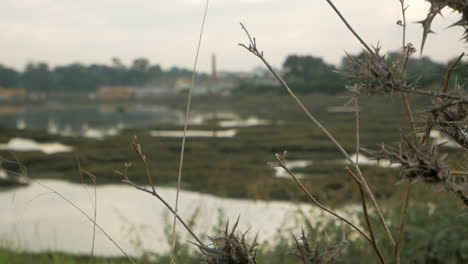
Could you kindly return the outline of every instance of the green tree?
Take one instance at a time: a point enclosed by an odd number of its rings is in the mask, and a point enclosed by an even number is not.
[[[28,63],[21,77],[21,82],[24,88],[30,91],[39,91],[50,92],[52,77],[50,72],[49,67],[46,63],[40,63]]]
[[[283,69],[285,72],[285,77],[293,88],[300,93],[308,93],[315,92],[334,93],[343,91],[345,86],[343,78],[335,72],[336,68],[332,65],[325,63],[322,58],[311,56],[305,56],[289,55],[283,64]]]
[[[0,87],[4,87],[11,88],[18,87],[19,75],[19,73],[15,70],[11,68],[6,67],[0,64]]]
[[[150,66],[150,62],[145,58],[138,58],[133,61],[132,65],[126,74],[127,78],[126,78],[129,85],[142,86],[147,83],[149,79],[149,75],[148,73]]]
[[[101,73],[93,71],[96,70],[96,66],[87,67],[81,64],[75,63],[70,65],[56,67],[52,73],[53,79],[53,84],[52,86],[54,91],[86,92],[93,91],[97,89],[103,82],[99,79],[103,77]]]
[[[283,64],[283,69],[285,72],[285,78],[292,80],[300,80],[306,82],[319,80],[328,75],[335,70],[334,66],[325,63],[322,58],[311,56],[305,56],[289,55]]]

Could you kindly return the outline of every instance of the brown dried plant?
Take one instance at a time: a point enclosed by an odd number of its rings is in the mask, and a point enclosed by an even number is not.
[[[380,47],[372,48],[360,37],[336,7],[331,0],[325,0],[331,7],[347,27],[364,47],[364,58],[357,58],[349,56],[350,65],[349,69],[345,74],[353,83],[347,87],[353,92],[353,101],[357,110],[357,101],[360,94],[379,95],[394,93],[400,94],[408,117],[408,121],[411,132],[411,140],[403,136],[399,149],[387,148],[383,147],[381,151],[371,152],[376,159],[386,158],[393,162],[401,164],[400,178],[412,182],[420,179],[425,182],[438,185],[455,194],[467,205],[467,194],[466,181],[455,177],[445,161],[446,154],[439,154],[438,146],[433,146],[429,139],[429,134],[432,127],[436,126],[445,133],[456,138],[457,142],[465,144],[466,136],[466,105],[468,98],[462,94],[456,95],[447,93],[447,88],[453,68],[465,54],[462,54],[447,72],[445,85],[441,92],[416,89],[416,83],[408,83],[406,75],[409,57],[416,51],[410,43],[406,43],[406,14],[407,7],[404,0],[399,0],[403,19],[396,23],[403,28],[402,54],[401,58],[391,58],[385,55],[380,55]],[[303,104],[283,79],[273,68],[266,59],[263,52],[258,49],[256,39],[251,36],[245,27],[241,24],[249,40],[248,44],[239,44],[262,61],[278,81],[282,85],[310,119],[335,145],[351,164],[351,168],[347,171],[357,183],[362,195],[362,202],[365,213],[365,217],[370,237],[349,221],[338,216],[320,204],[315,199],[287,167],[284,162],[284,156],[276,154],[277,162],[271,165],[281,167],[287,171],[299,186],[317,206],[335,216],[352,227],[367,239],[379,257],[380,263],[385,263],[374,239],[366,208],[366,195],[370,198],[380,218],[380,222],[386,231],[388,239],[393,244],[395,262],[400,264],[400,253],[410,196],[411,184],[408,184],[402,204],[400,223],[396,242],[389,230],[373,194],[359,168],[357,159],[353,161],[337,140],[315,118]],[[417,94],[431,97],[435,103],[430,125],[426,126],[426,134],[421,141],[418,137],[412,110],[407,95]],[[424,27],[423,39],[421,45],[422,50],[433,19],[446,5],[464,14],[460,24],[466,28],[467,1],[437,1],[433,0],[429,11],[428,18],[421,22]],[[359,116],[356,110],[356,152],[359,153]],[[300,247],[304,255],[312,253],[309,246],[303,243]],[[457,174],[466,175],[465,171]]]
[[[428,143],[415,145],[414,142],[403,135],[398,149],[383,145],[379,151],[364,150],[376,160],[386,159],[393,163],[400,164],[400,182],[407,181],[411,183],[422,181],[426,183],[443,187],[446,190],[454,194],[468,207],[468,190],[466,184],[455,175],[451,171],[446,162],[447,154],[440,154],[439,146]]]
[[[432,22],[437,15],[441,15],[442,10],[447,7],[451,9],[455,12],[459,12],[462,16],[460,20],[450,26],[451,27],[456,26],[460,26],[464,28],[465,32],[463,38],[468,42],[468,2],[465,0],[425,0],[430,3],[430,7],[427,14],[425,19],[418,22],[423,26],[423,34],[420,51],[422,53],[425,45],[428,34],[434,33],[431,29]]]
[[[317,242],[315,248],[311,248],[310,242],[311,238],[305,234],[304,230],[302,230],[300,238],[298,240],[293,234],[293,239],[295,243],[296,251],[295,255],[298,257],[303,264],[329,264],[334,263],[339,253],[349,245],[349,242],[345,240],[344,235],[341,242],[336,245],[329,245],[321,246],[322,242]]]
[[[426,131],[428,131],[433,127],[439,130],[443,133],[451,138],[456,142],[463,148],[468,149],[468,102],[464,101],[456,100],[451,100],[435,99],[433,108],[429,111],[430,115],[428,119],[428,122]]]
[[[226,226],[224,232],[221,237],[210,238],[211,242],[212,242],[210,246],[206,246],[198,244],[194,244],[200,249],[203,255],[202,259],[204,263],[211,264],[256,264],[257,249],[259,245],[257,242],[257,237],[255,237],[253,241],[249,243],[246,238],[247,232],[241,233],[235,232],[239,222],[239,217],[230,231],[229,230],[229,221]]]
[[[396,59],[386,55],[380,55],[380,48],[378,45],[372,53],[365,50],[363,58],[358,58],[347,54],[350,64],[347,71],[342,73],[353,83],[353,92],[356,92],[360,94],[377,95],[387,94],[404,91],[409,91],[414,88],[412,84],[408,84],[403,70],[404,59]]]
[[[440,92],[418,90],[415,84],[408,82],[406,76],[408,57],[416,51],[411,44],[405,42],[406,22],[404,0],[400,0],[403,18],[398,24],[403,26],[402,58],[391,58],[387,55],[380,55],[380,47],[371,48],[356,32],[336,7],[331,0],[325,0],[364,47],[364,58],[349,57],[351,64],[350,70],[344,74],[354,83],[350,86],[354,94],[355,109],[358,109],[357,97],[361,94],[380,95],[392,93],[400,93],[404,103],[412,133],[412,140],[402,137],[399,149],[383,146],[380,151],[369,151],[377,159],[386,158],[393,162],[401,164],[400,179],[412,182],[419,180],[432,184],[438,185],[455,194],[467,205],[468,203],[466,181],[462,178],[457,178],[445,162],[446,155],[439,153],[438,146],[431,145],[428,134],[433,126],[450,136],[466,148],[467,141],[466,132],[467,104],[468,98],[462,94],[457,95],[446,93],[451,70],[447,74],[445,88]],[[258,49],[256,39],[251,37],[246,28],[241,24],[248,38],[248,44],[239,44],[260,59],[313,123],[324,133],[350,163],[348,173],[356,182],[359,188],[368,232],[319,203],[287,167],[285,161],[285,154],[276,156],[276,161],[270,165],[280,167],[287,171],[300,188],[304,191],[315,205],[339,219],[361,235],[369,242],[378,257],[380,263],[385,263],[373,233],[367,210],[366,199],[370,200],[390,243],[394,246],[396,263],[400,263],[400,250],[408,207],[411,185],[409,185],[404,198],[397,240],[395,240],[377,201],[359,167],[358,159],[354,160],[337,140],[310,112],[282,78],[273,68],[265,58],[263,52]],[[256,237],[250,244],[246,239],[246,233],[236,233],[239,218],[230,232],[228,224],[222,237],[210,238],[211,244],[206,246],[177,213],[177,201],[174,209],[157,192],[148,169],[147,159],[137,141],[132,145],[145,166],[151,190],[133,183],[125,173],[120,173],[124,178],[124,182],[159,199],[186,229],[196,241],[195,244],[202,253],[202,261],[209,264],[255,264],[258,244]],[[347,245],[344,240],[336,246],[328,247],[323,251],[311,248],[308,239],[303,232],[299,239],[294,238],[298,255],[304,263],[332,263],[338,253]],[[434,102],[426,128],[426,135],[421,142],[417,138],[414,119],[406,94],[419,94],[432,97]],[[420,22],[424,28],[421,53],[433,20],[443,8],[447,6],[463,14],[462,19],[455,24],[465,27],[465,39],[467,35],[467,0],[456,1],[428,0],[431,4],[427,18]],[[185,137],[184,135],[179,166],[178,181],[180,183],[183,160]],[[356,110],[357,133],[356,148],[359,154],[359,116]],[[190,108],[190,95],[187,105],[184,131],[187,130]],[[170,262],[174,263],[173,255]]]

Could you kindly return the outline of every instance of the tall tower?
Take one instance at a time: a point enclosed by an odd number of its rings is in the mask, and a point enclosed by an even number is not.
[[[211,65],[212,66],[211,81],[215,81],[217,80],[216,69],[216,56],[213,52],[212,56]]]

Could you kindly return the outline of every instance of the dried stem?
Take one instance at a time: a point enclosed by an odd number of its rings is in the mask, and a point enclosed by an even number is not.
[[[466,171],[460,171],[452,170],[450,173],[453,175],[468,175],[468,172]]]
[[[285,163],[284,155],[282,156],[276,153],[276,157],[277,163],[274,164],[274,166],[280,167],[284,169],[292,178],[295,182],[307,196],[311,199],[314,204],[326,212],[334,216],[348,225],[356,231],[360,233],[364,238],[372,244],[372,242],[368,235],[367,235],[358,227],[345,218],[339,215],[331,210],[327,208],[323,205],[315,198],[295,175],[287,166]]]
[[[468,102],[468,98],[467,96],[463,96],[453,95],[445,93],[441,93],[433,91],[428,91],[416,89],[414,88],[415,89],[405,90],[400,90],[400,92],[407,93],[412,93],[422,95],[439,98],[446,99],[456,100],[460,100],[462,102]]]
[[[89,177],[92,182],[94,186],[94,199],[93,214],[94,212],[93,219],[93,226],[92,243],[90,257],[90,262],[88,263],[93,263],[94,252],[95,246],[96,229],[97,213],[97,187],[96,176],[86,171],[81,171],[81,169],[80,168],[80,173],[83,172]]]
[[[175,207],[173,223],[172,230],[172,235],[171,258],[171,263],[175,263],[174,260],[174,253],[176,242],[176,219],[178,208],[180,189],[184,157],[186,139],[188,124],[190,116],[190,109],[191,103],[192,93],[194,86],[196,69],[202,40],[206,18],[209,5],[209,0],[206,0],[200,32],[197,47],[193,68],[192,73],[191,85],[189,90],[186,108],[185,118],[184,125],[184,129],[180,154],[179,166],[177,180],[177,188],[175,202]],[[154,189],[152,193],[155,193]]]
[[[147,162],[147,158],[145,154],[142,152],[141,145],[138,143],[137,138],[135,135],[133,140],[132,145],[135,151],[139,156],[143,163],[147,176],[148,182],[150,185],[153,191],[155,191],[155,188],[153,183],[152,176],[151,176]]]
[[[91,259],[90,263],[93,263],[94,250],[95,246],[96,229],[96,225],[95,223],[97,219],[97,189],[96,182],[95,179],[93,183],[94,185],[94,210],[93,221],[94,219],[93,227],[93,231],[92,246],[91,255]]]
[[[449,83],[451,76],[451,74],[454,69],[458,64],[461,60],[465,54],[464,52],[460,54],[460,55],[455,61],[449,68],[446,73],[444,86],[442,92],[445,93],[447,92]]]
[[[94,197],[93,214],[94,212],[93,219],[93,228],[92,241],[89,264],[90,263],[91,264],[94,262],[94,253],[95,245],[96,229],[97,211],[97,193],[96,176],[88,172],[81,169],[81,164],[78,158],[77,156],[76,159],[78,167],[78,172],[82,181],[83,187],[87,192],[87,190],[84,185],[83,174],[84,172],[89,178],[93,184],[94,186]],[[93,202],[91,199],[91,203]]]
[[[74,203],[67,198],[63,195],[50,187],[47,186],[33,179],[29,179],[32,181],[38,184],[44,188],[57,195],[58,196],[73,207],[90,221],[108,238],[125,256],[131,263],[136,264],[133,260],[111,236],[98,224],[86,213]]]
[[[130,180],[129,180],[127,176],[123,181],[123,182],[128,184],[134,187],[139,190],[147,193],[150,194],[155,197],[163,203],[163,204],[176,218],[199,244],[205,246],[201,240],[198,237],[190,228],[185,222],[169,204],[156,192],[154,192],[143,187],[137,185]]]
[[[414,118],[412,110],[410,105],[406,94],[401,94],[401,97],[406,110],[407,116],[411,131],[411,134],[415,145],[419,144],[418,143],[417,139],[417,135]]]
[[[402,208],[401,210],[400,223],[397,240],[395,247],[395,253],[396,263],[399,264],[400,262],[400,254],[401,242],[403,237],[404,229],[406,221],[406,217],[408,209],[409,202],[411,189],[411,184],[409,183],[406,190]],[[401,94],[402,99],[405,106],[406,111],[411,129],[411,133],[414,144],[417,147],[418,143],[415,124],[413,114],[409,103],[406,94]]]
[[[360,119],[358,105],[358,97],[356,96],[354,96],[354,106],[355,116],[356,142],[356,159],[355,163],[358,164],[359,164],[360,145]]]
[[[352,171],[352,170],[347,167],[346,168],[346,169],[352,178],[354,179],[358,186],[360,193],[364,216],[369,232],[371,240],[371,244],[379,259],[380,263],[384,264],[385,262],[381,253],[377,245],[373,231],[369,218],[364,190],[363,191],[362,183]]]
[[[239,44],[260,59],[279,82],[287,91],[288,93],[296,102],[308,117],[329,139],[338,149],[343,155],[351,164],[357,173],[361,180],[366,191],[369,195],[373,204],[377,211],[381,222],[385,229],[386,233],[393,245],[395,245],[395,242],[378,204],[373,193],[369,187],[357,163],[355,162],[341,145],[328,131],[308,110],[300,100],[294,93],[286,83],[281,76],[280,77],[269,63],[264,57],[262,52],[257,49],[255,38],[252,38],[247,30],[241,22],[241,26],[245,32],[248,37],[250,42],[249,47],[244,44]]]
[[[336,7],[331,0],[326,0],[327,2],[332,8],[340,18],[342,21],[351,32],[359,41],[366,49],[366,50],[372,54],[374,54],[373,50],[369,47],[366,43],[356,32],[347,21],[341,13]]]
[[[401,247],[404,231],[404,229],[406,221],[408,209],[411,190],[412,187],[411,182],[408,182],[404,198],[403,205],[401,212],[400,219],[400,223],[399,230],[397,238],[397,244],[395,248],[395,259],[397,264],[401,263],[400,262],[400,257]]]
[[[398,230],[397,241],[395,247],[395,255],[396,263],[399,264],[400,262],[400,258],[401,242],[403,238],[404,230],[408,208],[410,196],[411,188],[411,184],[408,184],[405,194],[403,205],[401,210],[399,232]],[[407,69],[410,53],[411,55],[411,47],[406,45],[406,13],[405,0],[399,0],[401,8],[402,17],[403,21],[401,25],[402,27],[402,47],[403,51],[404,61],[402,68],[402,75],[406,80],[407,73]],[[406,111],[409,124],[411,131],[412,138],[415,146],[417,146],[418,142],[416,129],[413,112],[412,111],[411,106],[408,100],[407,94],[401,92],[401,97]]]
[[[402,20],[403,20],[401,24],[400,24],[402,27],[402,47],[405,48],[406,46],[406,25],[407,27],[406,20],[406,11],[407,7],[404,6],[404,0],[399,0],[401,8],[402,16]]]

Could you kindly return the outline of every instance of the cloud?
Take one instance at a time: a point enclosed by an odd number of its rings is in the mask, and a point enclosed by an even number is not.
[[[0,63],[22,68],[29,60],[43,60],[55,65],[77,61],[85,63],[108,62],[111,57],[118,56],[129,63],[135,57],[144,56],[164,67],[175,65],[187,67],[192,66],[205,0],[79,0],[2,0],[0,4],[1,13],[0,20],[0,47],[4,52],[0,53]],[[327,62],[339,63],[345,51],[356,54],[362,48],[325,1],[297,0],[293,1],[275,0],[211,0],[200,57],[200,69],[209,71],[211,53],[217,53],[220,68],[231,70],[249,70],[260,63],[236,45],[246,40],[238,22],[244,22],[255,36],[271,62],[279,67],[288,54],[311,54],[324,57]],[[346,0],[335,0],[335,4],[370,45],[382,44],[384,49],[397,50],[401,44],[401,28],[395,24],[401,17],[398,1],[363,0],[359,2]],[[455,56],[465,50],[465,44],[459,40],[463,32],[458,28],[444,29],[458,18],[457,14],[444,12],[444,18],[438,18],[433,26],[437,34],[430,35],[424,53],[441,62]],[[413,22],[423,19],[428,5],[422,0],[411,0],[408,12],[408,40],[418,48],[422,32],[420,25]]]

